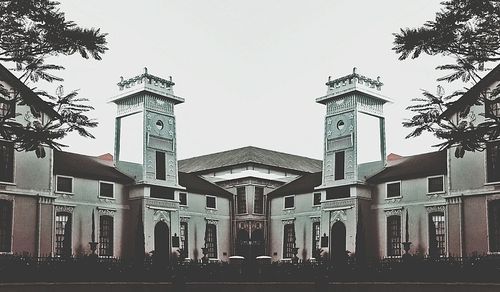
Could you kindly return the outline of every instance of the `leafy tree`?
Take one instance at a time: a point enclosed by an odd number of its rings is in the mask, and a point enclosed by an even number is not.
[[[436,69],[446,73],[438,81],[452,82],[459,81],[463,82],[466,88],[445,95],[442,87],[438,85],[438,94],[433,94],[424,90],[423,97],[414,99],[416,103],[407,108],[416,114],[402,124],[406,127],[413,128],[407,138],[419,136],[424,132],[429,132],[438,138],[445,141],[437,145],[443,149],[456,146],[455,157],[463,157],[466,151],[481,151],[485,149],[485,142],[498,138],[500,134],[500,118],[496,117],[480,122],[473,118],[468,117],[470,110],[470,105],[460,111],[458,122],[453,121],[448,115],[443,113],[453,105],[455,101],[466,93],[468,89],[479,81],[489,65],[494,65],[500,61],[500,1],[488,0],[449,0],[441,3],[442,9],[436,13],[435,20],[427,21],[422,27],[401,29],[399,33],[395,33],[394,45],[393,50],[398,54],[400,60],[417,58],[423,53],[430,55],[439,55],[453,58],[455,63],[438,66]],[[479,97],[475,105],[485,104],[486,99],[492,103],[500,102],[500,87],[496,86],[487,96],[484,90],[478,93]]]
[[[37,156],[41,157],[45,156],[44,145],[58,149],[63,145],[57,141],[74,131],[85,137],[93,137],[87,129],[97,126],[97,121],[87,118],[86,113],[93,108],[85,103],[86,99],[77,97],[77,90],[65,95],[60,85],[55,96],[35,87],[34,83],[43,80],[49,82],[62,82],[63,80],[52,72],[64,69],[61,65],[46,64],[46,60],[55,56],[79,54],[86,59],[91,57],[99,61],[107,49],[106,34],[95,28],[88,29],[77,26],[74,22],[66,20],[64,13],[58,9],[59,2],[47,0],[0,0],[0,61],[6,64],[11,64],[20,74],[19,79],[31,88],[37,95],[45,100],[45,108],[53,109],[55,113],[46,121],[42,124],[38,119],[41,115],[40,110],[31,105],[31,113],[34,119],[25,119],[22,123],[19,118],[14,121],[7,116],[0,119],[0,137],[13,141],[17,151],[36,151]],[[0,85],[0,102],[12,109],[12,104],[26,104],[19,93],[13,95],[4,87]]]

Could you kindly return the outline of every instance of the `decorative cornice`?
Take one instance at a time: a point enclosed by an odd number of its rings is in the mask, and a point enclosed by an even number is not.
[[[107,215],[111,216],[115,214],[116,213],[116,209],[110,208],[97,207],[98,213],[99,213],[103,215]]]
[[[322,202],[322,209],[329,209],[345,207],[353,207],[355,203],[355,199],[353,198],[347,198],[345,199],[341,199],[329,200]]]
[[[281,220],[283,225],[292,224],[294,224],[295,220],[295,218],[285,218],[287,219],[283,219]]]
[[[402,215],[403,207],[398,207],[400,208],[384,209],[385,214],[387,217],[397,215],[397,216],[401,216]]]
[[[205,217],[206,224],[212,224],[217,225],[219,222],[219,220],[214,218],[209,218]]]
[[[185,223],[189,222],[190,218],[190,216],[180,216],[180,221],[181,223]]]
[[[425,206],[427,212],[429,213],[438,212],[442,212],[444,213],[446,209],[446,206],[444,205],[436,205],[432,206]]]
[[[75,206],[65,205],[55,205],[55,208],[56,212],[62,212],[73,213],[73,212],[75,208]]]
[[[312,222],[320,222],[321,218],[320,216],[312,216],[310,217],[311,221]]]

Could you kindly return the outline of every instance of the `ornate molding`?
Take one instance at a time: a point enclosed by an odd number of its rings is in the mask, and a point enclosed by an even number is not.
[[[116,213],[116,209],[109,208],[97,207],[98,213],[102,215],[107,215],[112,216]]]
[[[330,222],[334,222],[341,221],[345,222],[347,220],[347,216],[346,209],[342,209],[342,210],[331,211]]]
[[[402,215],[403,207],[399,207],[401,208],[384,209],[385,214],[387,217],[397,215],[397,216],[401,216]]]
[[[458,204],[462,203],[462,198],[460,197],[447,197],[449,198],[445,198],[447,203],[450,204]]]
[[[209,218],[205,217],[205,220],[207,224],[211,224],[218,225],[219,221],[218,219],[213,218]]]
[[[444,213],[446,209],[446,206],[444,205],[436,205],[434,206],[425,206],[427,213],[439,212],[443,212]]]
[[[402,199],[402,197],[395,197],[393,198],[385,198],[385,202],[388,203],[394,204],[396,203],[400,203]]]
[[[43,204],[52,204],[54,202],[55,198],[51,197],[39,196],[38,199],[38,203]]]
[[[63,205],[55,205],[55,208],[56,212],[62,212],[73,213],[73,212],[75,208],[75,206]]]
[[[339,199],[322,202],[322,209],[338,208],[347,207],[349,208],[354,206],[355,204],[355,199],[351,198],[347,198],[345,199]]]
[[[189,222],[190,218],[189,216],[181,216],[180,218],[180,222],[182,223],[186,223]]]
[[[285,218],[287,219],[282,219],[282,224],[285,225],[290,224],[294,224],[295,220],[295,218]]]
[[[104,203],[111,203],[115,202],[115,198],[111,198],[101,197],[99,195],[98,200],[99,198],[99,202]]]
[[[14,201],[14,196],[10,195],[2,194],[0,194],[0,200]]]
[[[163,210],[154,210],[154,214],[153,217],[155,222],[159,221],[168,222],[169,224],[170,220],[170,212]]]
[[[310,217],[311,221],[312,222],[320,222],[321,218],[320,216],[312,216]]]
[[[178,209],[178,202],[171,201],[158,199],[153,199],[149,198],[144,200],[146,206],[150,206],[157,207],[173,209]]]

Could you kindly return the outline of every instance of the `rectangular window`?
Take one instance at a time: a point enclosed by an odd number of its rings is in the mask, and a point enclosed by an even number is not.
[[[341,187],[336,187],[328,189],[327,188],[326,195],[326,200],[330,200],[342,198],[346,198],[350,197],[350,187],[348,186],[339,186]]]
[[[399,182],[394,182],[392,183],[387,183],[386,186],[386,196],[387,198],[400,197],[401,195],[401,183]]]
[[[446,255],[446,243],[445,217],[443,212],[435,212],[430,214],[429,215],[429,254],[431,257],[444,256]]]
[[[216,225],[214,224],[206,224],[205,245],[207,249],[207,254],[208,258],[217,258],[217,234]]]
[[[313,233],[312,234],[312,251],[313,257],[314,257],[319,260],[319,254],[317,254],[318,250],[321,248],[320,245],[320,236],[321,238],[320,229],[320,222],[313,222],[312,229]]]
[[[100,182],[99,185],[99,196],[102,197],[110,198],[114,198],[114,183],[102,182]]]
[[[0,102],[0,118],[8,119],[9,118],[14,118],[15,116],[15,100],[11,100],[11,101]]]
[[[180,225],[180,243],[181,255],[180,253],[181,258],[188,258],[188,223],[186,222],[181,222]]]
[[[155,186],[151,186],[150,189],[150,197],[155,198],[159,198],[163,199],[174,200],[174,190],[170,188],[164,187]]]
[[[496,141],[496,142],[487,143],[486,149],[487,163],[486,161],[487,167],[487,182],[500,182],[500,141]]]
[[[156,151],[156,179],[161,180],[166,180],[166,162],[165,153],[160,151]]]
[[[401,217],[396,215],[387,217],[387,256],[401,256]]]
[[[500,200],[492,200],[494,201],[489,201],[488,206],[488,228],[489,248],[490,252],[500,252]]]
[[[444,190],[444,177],[442,176],[439,176],[435,177],[430,177],[427,179],[428,185],[428,193],[436,193],[443,192]]]
[[[262,187],[255,187],[254,209],[254,213],[259,214],[263,214],[264,206],[264,188]]]
[[[11,252],[12,225],[12,202],[5,200],[0,200],[0,252]]]
[[[335,180],[339,180],[344,179],[345,165],[345,153],[344,151],[340,151],[335,153],[335,171],[334,176],[335,174]]]
[[[13,143],[4,141],[0,141],[0,181],[5,182],[14,182],[14,150]]]
[[[212,209],[216,209],[216,197],[208,195],[206,197],[206,208]]]
[[[286,224],[284,227],[283,251],[283,258],[293,258],[294,256],[293,249],[295,246],[295,231],[294,224]]]
[[[57,192],[68,193],[73,193],[73,178],[71,177],[60,176],[56,176],[56,185],[57,183],[56,190]]]
[[[113,217],[109,216],[100,216],[100,222],[99,245],[99,256],[113,256],[113,236],[114,232],[113,223]]]
[[[237,210],[238,214],[243,214],[247,212],[246,209],[246,194],[245,187],[238,187],[237,190]]]
[[[294,201],[295,197],[296,196],[285,196],[284,199],[284,209],[290,209],[295,207]]]
[[[313,196],[313,206],[317,206],[321,204],[321,193],[314,193]]]
[[[72,245],[71,240],[72,242],[71,214],[64,212],[58,212],[56,215],[55,228],[56,226],[55,241],[56,239],[55,251],[56,256],[72,256]]]
[[[179,193],[179,197],[180,205],[183,206],[187,206],[187,193]]]

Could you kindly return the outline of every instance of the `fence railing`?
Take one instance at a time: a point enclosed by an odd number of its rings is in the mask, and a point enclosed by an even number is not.
[[[287,281],[325,282],[340,281],[387,281],[393,282],[406,281],[418,281],[433,282],[452,281],[485,282],[500,282],[500,256],[425,258],[412,257],[411,259],[387,258],[378,260],[358,261],[352,258],[344,262],[311,262],[307,261],[295,263],[285,262],[264,263],[252,262],[240,262],[236,263],[216,262],[203,263],[198,261],[169,263],[161,262],[152,258],[147,258],[142,262],[138,263],[130,260],[113,258],[83,257],[75,258],[39,257],[9,255],[0,255],[0,282],[15,282],[58,281],[62,282],[83,281],[161,281],[178,283],[204,281]]]

